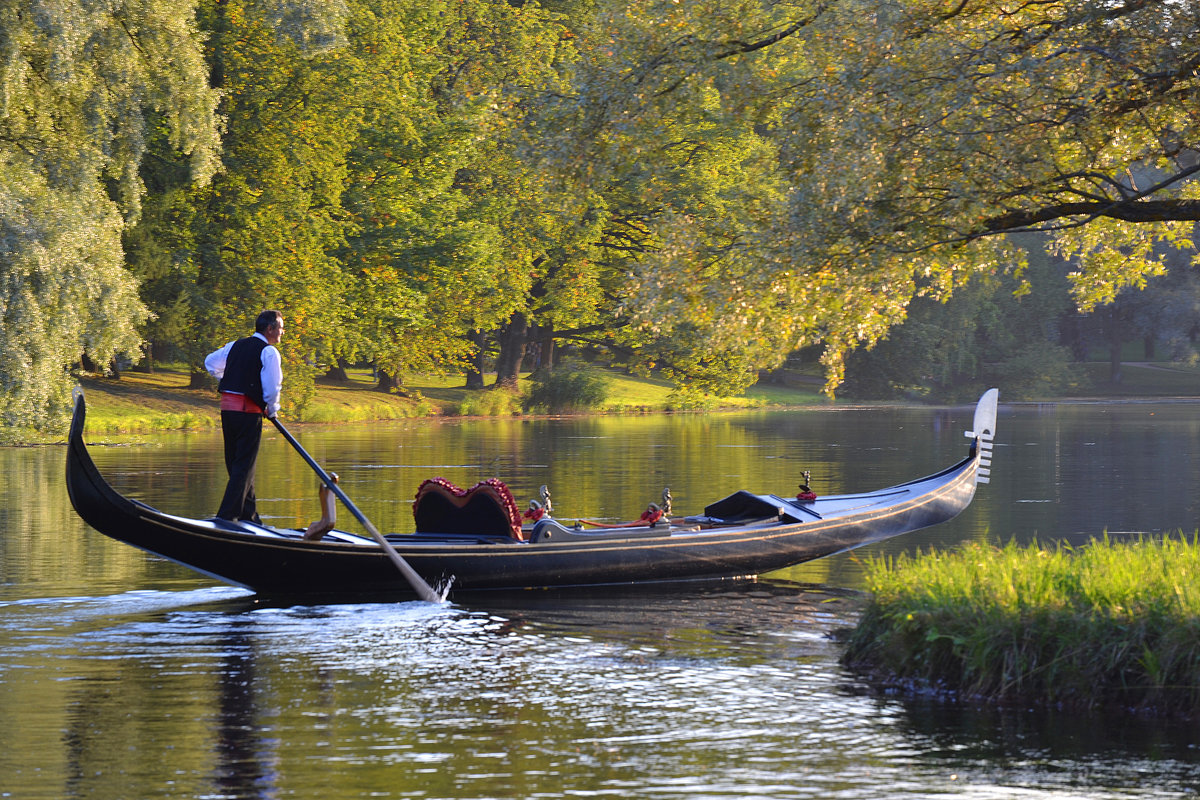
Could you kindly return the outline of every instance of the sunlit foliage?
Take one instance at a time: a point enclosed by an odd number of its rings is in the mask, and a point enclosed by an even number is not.
[[[119,351],[137,354],[139,333],[174,342],[196,368],[205,350],[245,331],[257,310],[277,305],[288,314],[289,399],[301,401],[315,373],[338,358],[369,360],[385,371],[460,364],[492,334],[508,364],[532,336],[574,339],[699,391],[735,391],[803,345],[822,345],[830,392],[842,380],[846,352],[881,341],[918,296],[941,300],[975,276],[1005,275],[1024,293],[1025,256],[1008,234],[1039,230],[1052,253],[1071,263],[1074,300],[1086,310],[1162,273],[1169,249],[1190,251],[1200,205],[1196,190],[1200,5],[1180,0],[997,2],[990,0],[547,0],[539,2],[368,0],[140,0],[99,6],[75,0],[0,1],[0,169],[5,179],[0,412],[8,425],[43,424],[61,403],[68,364],[84,352],[101,365]]]
[[[96,364],[106,365],[115,353],[137,347],[136,325],[147,317],[131,276],[124,270],[120,234],[123,226],[138,219],[143,188],[138,172],[152,119],[164,129],[169,146],[189,157],[193,179],[204,181],[216,170],[217,124],[192,3],[187,0],[139,0],[99,4],[70,0],[0,1],[0,330],[0,419],[7,430],[48,425],[61,418],[70,381],[66,368],[86,353]]]
[[[574,137],[590,148],[580,162],[590,171],[619,136],[623,154],[634,141],[632,164],[663,163],[666,142],[686,144],[683,123],[710,108],[717,127],[744,124],[748,135],[779,153],[766,181],[741,182],[742,189],[765,203],[782,187],[787,202],[740,224],[726,215],[737,234],[722,251],[714,237],[700,245],[722,261],[694,253],[680,260],[639,258],[637,297],[647,307],[671,310],[666,319],[711,330],[715,349],[731,339],[749,346],[745,357],[765,367],[790,346],[822,341],[833,388],[845,349],[875,341],[904,317],[913,295],[945,296],[975,271],[1023,270],[1024,258],[999,235],[1033,229],[1051,232],[1056,253],[1076,259],[1076,297],[1085,308],[1159,271],[1160,244],[1190,248],[1189,223],[1200,217],[1191,176],[1195,171],[1197,6],[1181,2],[862,2],[647,2],[596,16],[609,41],[596,35],[593,74],[580,84],[584,114]],[[747,258],[749,279],[728,268],[734,252]],[[689,217],[694,239],[704,239],[702,218]],[[698,265],[719,266],[716,273],[699,273]]]

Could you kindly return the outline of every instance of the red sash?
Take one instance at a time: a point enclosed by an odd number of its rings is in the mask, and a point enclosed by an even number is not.
[[[235,411],[259,414],[264,414],[265,410],[254,401],[245,395],[231,392],[220,392],[220,409],[223,411]]]

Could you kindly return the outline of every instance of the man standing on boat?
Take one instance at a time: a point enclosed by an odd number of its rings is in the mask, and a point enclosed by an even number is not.
[[[219,380],[225,464],[230,477],[216,517],[226,520],[241,520],[260,523],[254,490],[256,460],[261,439],[263,415],[273,419],[278,412],[282,380],[281,357],[276,346],[280,341],[284,328],[282,313],[268,309],[259,314],[255,324],[256,332],[251,336],[230,342],[207,356],[204,363],[207,371]]]

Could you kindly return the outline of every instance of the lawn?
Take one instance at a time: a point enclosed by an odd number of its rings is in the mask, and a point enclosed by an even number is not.
[[[376,391],[374,378],[368,369],[350,369],[346,383],[318,381],[314,395],[295,422],[332,423],[449,415],[502,415],[520,413],[519,399],[503,393],[466,390],[463,375],[414,374],[405,380],[400,394]],[[188,371],[183,365],[171,365],[149,373],[128,371],[117,378],[86,376],[80,382],[88,398],[90,432],[111,434],[211,428],[220,426],[215,389],[188,389]],[[609,396],[596,413],[636,413],[670,411],[678,406],[669,383],[660,379],[635,377],[616,370],[604,370]],[[709,408],[735,409],[794,406],[825,402],[813,387],[797,388],[758,384],[737,397],[712,398]],[[528,385],[529,375],[522,376],[522,389]],[[285,405],[284,418],[291,416]]]

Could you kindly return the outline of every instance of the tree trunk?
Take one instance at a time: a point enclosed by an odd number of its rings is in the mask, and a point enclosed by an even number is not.
[[[348,362],[344,359],[339,357],[334,365],[330,366],[325,376],[326,379],[332,381],[340,383],[349,383],[349,377],[347,373]]]
[[[198,370],[194,368],[190,371],[188,389],[206,389],[212,387],[211,378],[207,372],[202,369]]]
[[[399,393],[400,388],[396,377],[381,369],[376,370],[378,381],[375,390],[386,393]]]
[[[466,377],[465,388],[469,390],[482,390],[484,386],[484,379],[483,375],[485,355],[484,350],[486,343],[486,338],[484,332],[476,330],[469,333],[468,338],[475,346],[475,351],[470,360],[470,365],[466,371]]]
[[[555,365],[554,351],[555,341],[555,332],[552,324],[537,326],[534,333],[537,337],[539,361],[537,367],[548,372],[553,370]]]
[[[1156,340],[1154,335],[1148,334],[1143,337],[1143,348],[1144,358],[1148,361],[1154,360],[1156,348]]]
[[[518,381],[527,343],[528,324],[524,314],[518,312],[514,314],[510,320],[499,333],[500,351],[497,360],[497,377],[494,386],[514,390],[518,389]]]
[[[152,374],[154,373],[155,353],[154,342],[148,342],[143,348],[143,357],[140,363],[131,366],[131,371]]]

